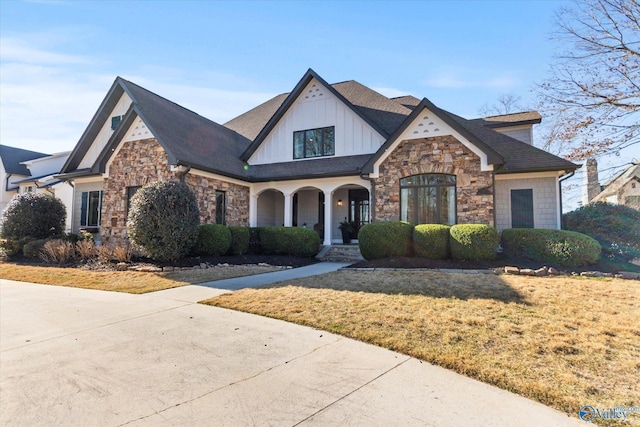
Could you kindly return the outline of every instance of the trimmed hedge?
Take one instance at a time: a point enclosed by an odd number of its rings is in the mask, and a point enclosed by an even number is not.
[[[445,259],[449,257],[450,250],[449,239],[450,226],[438,224],[419,224],[413,230],[413,243],[416,256],[432,259]]]
[[[66,217],[66,208],[61,200],[49,195],[27,192],[29,193],[18,194],[12,197],[2,214],[0,237],[10,240],[20,241],[26,238],[41,239],[63,235]],[[19,250],[22,250],[23,242]]]
[[[451,227],[450,232],[450,244],[451,254],[453,259],[478,261],[483,260],[492,260],[496,258],[499,241],[499,236],[495,228],[491,226],[482,224],[458,224]]]
[[[358,234],[358,239],[360,251],[363,257],[368,260],[397,256],[413,256],[413,241],[412,243],[413,225],[406,222],[396,221],[394,222],[378,222],[364,225],[360,230]]]
[[[155,182],[144,186],[138,190],[132,198],[127,220],[127,231],[131,241],[141,247],[151,258],[162,261],[173,261],[187,255],[196,243],[198,237],[199,211],[198,205],[194,194],[186,184],[179,182]]]
[[[504,229],[501,234],[501,244],[506,255],[517,257],[524,257],[558,266],[575,267],[596,263],[600,255],[601,246],[596,240],[586,235],[572,231],[539,229]]]
[[[301,257],[312,257],[318,253],[320,248],[320,237],[315,231],[305,228],[293,227],[276,226],[272,227],[261,227],[259,233],[262,251],[265,254],[283,254]]]
[[[231,242],[230,247],[228,253],[231,255],[243,255],[249,251],[250,239],[250,232],[248,227],[238,226],[228,226],[229,230],[231,234]]]
[[[229,250],[231,246],[232,237],[231,232],[228,227],[220,224],[203,224],[198,227],[198,237],[194,248],[196,253],[200,255],[214,255],[218,256],[226,254]]]
[[[39,239],[28,242],[24,245],[22,249],[24,256],[28,258],[36,258],[40,257],[40,253],[43,251],[45,243],[49,240],[47,239]]]

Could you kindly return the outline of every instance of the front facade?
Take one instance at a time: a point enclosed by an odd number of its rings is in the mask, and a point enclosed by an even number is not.
[[[339,223],[349,220],[358,228],[370,222],[403,220],[413,223],[486,223],[501,229],[515,227],[560,228],[560,178],[578,166],[531,146],[531,127],[541,119],[535,112],[466,121],[429,103],[410,96],[390,99],[352,80],[331,85],[310,69],[289,94],[279,95],[221,126],[123,79],[118,77],[58,176],[74,185],[72,228],[75,233],[82,229],[98,232],[104,241],[126,239],[126,219],[130,197],[145,183],[181,179],[194,190],[200,207],[202,223],[254,226],[282,225],[311,228],[318,232],[326,246],[340,241]]]

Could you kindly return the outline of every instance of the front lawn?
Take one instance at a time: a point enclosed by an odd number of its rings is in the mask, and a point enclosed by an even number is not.
[[[640,282],[614,279],[601,280],[565,277],[545,278],[406,271],[344,271],[230,293],[207,300],[207,304],[254,313],[315,327],[401,352],[536,400],[576,417],[580,406],[591,405],[601,408],[640,405]],[[640,414],[630,413],[627,419],[627,425],[640,425]]]
[[[22,265],[11,263],[0,263],[0,278],[4,279],[45,284],[132,293],[137,294],[156,291],[181,286],[250,275],[265,273],[280,270],[276,267],[266,266],[249,266],[235,265],[197,270],[184,270],[171,272],[155,273],[128,271],[103,271],[85,270],[78,268],[62,268]]]

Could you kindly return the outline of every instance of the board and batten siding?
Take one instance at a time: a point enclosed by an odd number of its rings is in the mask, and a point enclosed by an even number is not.
[[[120,99],[114,108],[106,121],[102,126],[98,134],[80,163],[78,169],[88,168],[92,167],[96,159],[106,145],[113,132],[111,128],[111,118],[115,116],[121,116],[126,113],[132,102],[129,96],[125,93],[123,93]]]
[[[501,179],[496,176],[495,190],[496,228],[500,231],[508,228],[512,228],[511,190],[528,189],[533,189],[533,200],[534,228],[547,229],[560,229],[559,216],[559,207],[558,179],[554,175],[553,177],[529,178]]]
[[[74,233],[79,233],[81,225],[81,217],[82,195],[83,192],[96,191],[103,191],[103,185],[102,181],[94,181],[96,182],[78,183],[76,182],[74,187],[73,206],[72,231]]]
[[[345,156],[375,153],[380,146],[384,143],[385,139],[316,79],[312,79],[304,90],[259,147],[249,160],[249,164],[263,164],[293,161],[293,132],[298,131],[335,126],[335,156]]]

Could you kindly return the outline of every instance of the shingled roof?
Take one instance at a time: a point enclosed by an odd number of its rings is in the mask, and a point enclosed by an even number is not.
[[[496,128],[521,125],[533,124],[537,124],[541,123],[542,117],[537,111],[527,111],[523,112],[519,112],[473,119],[471,121],[489,128]]]
[[[0,145],[0,159],[2,162],[6,173],[19,175],[30,176],[30,172],[26,166],[20,163],[38,158],[50,156],[48,154],[12,147],[4,145]]]

